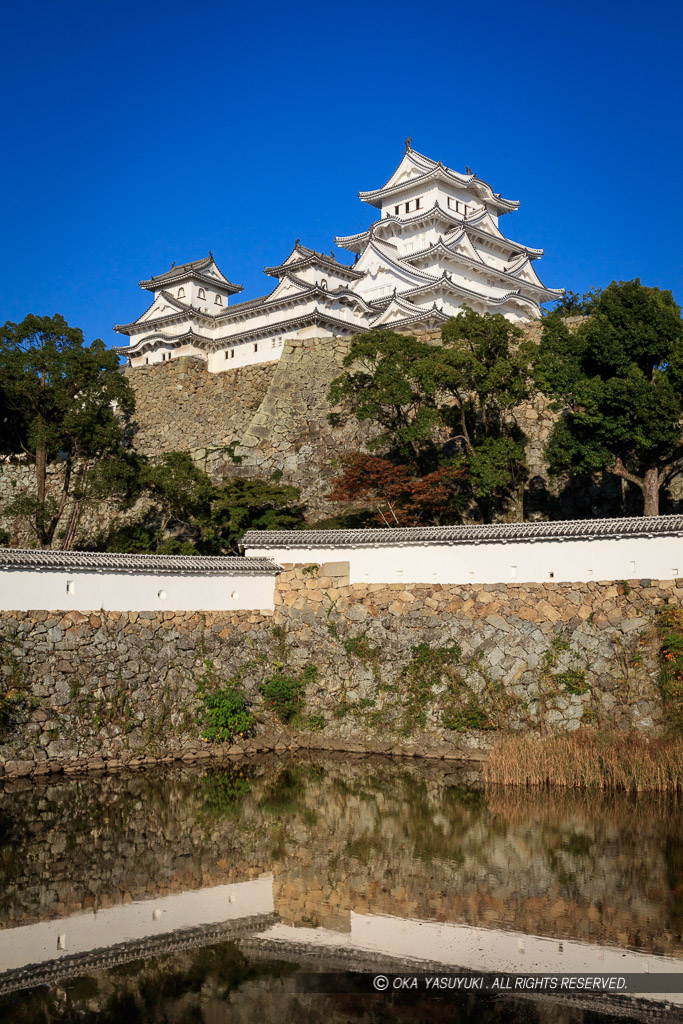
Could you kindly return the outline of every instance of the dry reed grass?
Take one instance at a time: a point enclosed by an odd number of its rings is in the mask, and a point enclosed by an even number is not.
[[[683,738],[647,739],[636,733],[604,733],[591,730],[578,730],[569,734],[540,738],[533,736],[508,736],[491,750],[485,769],[486,782],[493,784],[530,787],[560,787],[575,789],[623,790],[629,792],[651,791],[666,792],[683,792]]]

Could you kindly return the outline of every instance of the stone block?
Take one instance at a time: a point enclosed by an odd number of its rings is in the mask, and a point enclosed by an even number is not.
[[[339,579],[344,577],[349,578],[350,564],[348,561],[340,561],[338,562],[327,562],[322,564],[320,570],[322,576],[332,577],[337,585]]]

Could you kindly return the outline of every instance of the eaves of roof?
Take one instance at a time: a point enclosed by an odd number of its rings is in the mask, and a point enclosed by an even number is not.
[[[441,239],[437,243],[425,249],[410,253],[403,257],[404,262],[411,264],[413,260],[418,260],[437,252],[441,252],[447,258],[453,259],[457,263],[463,263],[483,271],[501,279],[507,283],[512,283],[544,296],[540,301],[548,301],[553,298],[557,297],[563,293],[563,289],[551,289],[541,284],[527,281],[505,271],[489,265],[480,257],[476,260],[464,254],[456,252]],[[467,231],[464,227],[462,233],[466,235]],[[520,267],[526,261],[521,259]]]
[[[527,254],[531,260],[544,255],[544,250],[522,245],[502,235],[494,235],[484,230],[470,219],[455,216],[449,211],[442,208],[437,200],[432,207],[417,212],[408,219],[394,216],[383,217],[373,222],[367,230],[350,236],[335,236],[335,243],[343,248],[348,248],[348,244],[360,243],[374,234],[385,225],[394,225],[402,229],[438,219],[454,227],[463,227],[476,234],[490,244],[507,247],[518,253]],[[484,216],[486,211],[478,211],[476,217]]]
[[[340,263],[322,254],[315,253],[304,257],[299,261],[281,264],[277,266],[264,268],[264,273],[270,276],[278,277],[292,271],[296,272],[307,266],[318,265],[334,273],[354,279],[362,278],[363,274],[350,267]]]
[[[375,206],[381,206],[382,200],[403,192],[414,187],[419,187],[439,177],[466,190],[472,188],[483,201],[495,206],[503,213],[510,212],[517,209],[520,205],[519,201],[503,199],[500,194],[494,193],[490,185],[482,179],[478,179],[476,175],[462,176],[439,162],[422,174],[391,186],[358,193],[361,200]]]
[[[268,531],[246,531],[239,544],[243,549],[278,550],[321,547],[327,549],[376,546],[441,545],[522,541],[616,538],[628,536],[683,536],[683,515],[661,515],[663,516],[541,522],[430,527],[386,528],[355,530]]]
[[[177,266],[162,275],[154,276],[147,280],[141,280],[138,285],[147,290],[155,290],[168,284],[179,283],[192,277],[214,286],[220,286],[221,290],[233,294],[243,291],[243,286],[233,284],[222,273],[211,256]],[[221,276],[218,280],[200,272],[213,263]]]
[[[208,556],[129,554],[31,549],[0,548],[0,570],[17,568],[86,570],[101,571],[121,571],[191,573],[246,575],[277,575],[282,568],[269,558],[247,558],[236,556]]]
[[[206,345],[207,350],[212,351],[219,350],[235,343],[280,333],[292,329],[299,329],[309,326],[327,326],[333,329],[337,328],[346,333],[360,334],[368,332],[369,327],[359,324],[353,324],[320,310],[313,310],[311,312],[274,323],[265,324],[261,326],[238,332],[233,335],[213,340]]]

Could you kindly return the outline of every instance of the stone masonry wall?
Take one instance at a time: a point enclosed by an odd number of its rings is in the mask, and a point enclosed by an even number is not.
[[[240,439],[267,392],[277,367],[276,362],[243,367],[215,374],[207,372],[206,365],[201,359],[186,357],[159,364],[126,370],[136,395],[135,429],[132,439],[135,449],[152,458],[172,450],[189,451],[199,461],[207,458],[207,466],[214,475],[220,475],[226,459],[220,449]]]
[[[516,729],[551,732],[593,723],[656,732],[662,723],[653,612],[664,601],[683,604],[683,580],[638,583],[538,584],[470,586],[348,584],[348,562],[319,567],[290,567],[279,578],[274,612],[156,613],[49,612],[1,613],[0,667],[19,703],[0,747],[0,770],[10,774],[45,773],[63,766],[115,767],[123,763],[224,753],[202,745],[197,688],[203,678],[209,689],[237,675],[258,718],[257,737],[237,743],[231,751],[330,743],[346,749],[373,749],[456,757],[486,747],[497,730]],[[296,730],[287,732],[264,706],[258,687],[276,672],[305,680],[306,703]]]
[[[327,420],[328,413],[334,411],[327,401],[327,393],[333,379],[344,372],[343,361],[349,350],[350,341],[345,339],[299,339],[286,342],[267,394],[244,434],[237,452],[242,458],[242,466],[230,471],[242,475],[270,477],[273,472],[281,473],[283,482],[300,488],[314,518],[333,514],[339,507],[326,500],[332,481],[340,472],[339,457],[349,451],[363,448],[370,434],[368,427],[352,419],[342,426],[332,427]]]

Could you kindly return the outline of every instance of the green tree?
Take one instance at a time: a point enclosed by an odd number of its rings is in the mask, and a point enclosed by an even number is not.
[[[561,317],[551,314],[545,319],[535,374],[539,387],[554,400],[554,408],[563,412],[545,450],[551,472],[588,473],[603,470],[630,482],[642,491],[644,515],[658,515],[660,490],[680,471],[683,457],[683,325],[681,311],[670,292],[644,286],[638,281],[612,283],[589,302],[589,318],[572,332]]]
[[[372,450],[392,453],[400,463],[413,465],[418,472],[429,472],[438,462],[438,443],[436,439],[441,422],[436,400],[435,389],[425,371],[431,357],[431,347],[412,336],[402,336],[388,330],[376,330],[354,338],[342,365],[354,369],[339,376],[332,382],[327,399],[334,405],[344,405],[360,422],[369,421],[380,430],[367,446]],[[333,413],[331,419],[333,423],[343,414]]]
[[[299,503],[299,491],[294,487],[257,479],[228,480],[220,485],[214,485],[208,476],[192,460],[188,453],[170,451],[153,464],[143,463],[139,469],[139,477],[136,484],[137,492],[147,499],[147,506],[138,521],[110,531],[101,546],[110,551],[191,554],[238,554],[238,541],[247,529],[293,529],[305,526],[304,506]]]
[[[527,473],[525,451],[527,438],[514,420],[514,408],[528,396],[533,346],[525,340],[522,331],[500,315],[480,315],[468,310],[447,322],[442,329],[442,345],[432,345],[388,331],[371,332],[353,340],[343,365],[352,368],[333,382],[328,399],[343,406],[359,420],[375,423],[380,430],[367,446],[396,464],[408,466],[422,478],[448,466],[458,471],[451,474],[450,485],[477,502],[483,518],[490,519],[496,510],[512,504],[518,517],[523,517],[523,491]],[[336,493],[346,492],[349,501],[350,475]],[[449,506],[455,510],[463,503],[454,500]]]
[[[21,453],[35,466],[35,492],[17,498],[5,509],[6,513],[26,516],[41,548],[51,548],[73,490],[79,466],[93,467],[122,449],[122,416],[129,416],[134,410],[134,394],[127,379],[118,371],[118,357],[98,339],[86,346],[81,329],[71,328],[61,316],[43,317],[29,315],[19,325],[8,321],[0,330],[0,452],[14,456]],[[63,467],[59,495],[49,494],[47,469],[58,457]]]
[[[202,524],[202,544],[205,551],[217,550],[227,554],[237,554],[238,542],[246,530],[284,530],[305,528],[305,506],[300,503],[300,491],[293,486],[280,484],[273,480],[239,479],[228,480],[215,490],[209,519]]]
[[[193,534],[202,529],[200,524],[208,519],[214,494],[214,488],[208,475],[195,464],[188,453],[175,451],[166,453],[153,463],[144,466],[141,476],[142,491],[151,499],[157,524],[157,544],[161,544],[172,524],[177,531]]]
[[[462,314],[449,320],[442,328],[443,348],[434,350],[434,380],[439,391],[446,399],[443,416],[451,429],[454,440],[461,442],[468,465],[471,488],[486,518],[491,518],[494,508],[512,504],[517,519],[523,519],[524,486],[528,476],[526,457],[527,438],[515,419],[514,411],[530,394],[535,345],[526,339],[522,330],[499,314],[478,314],[466,308]]]

